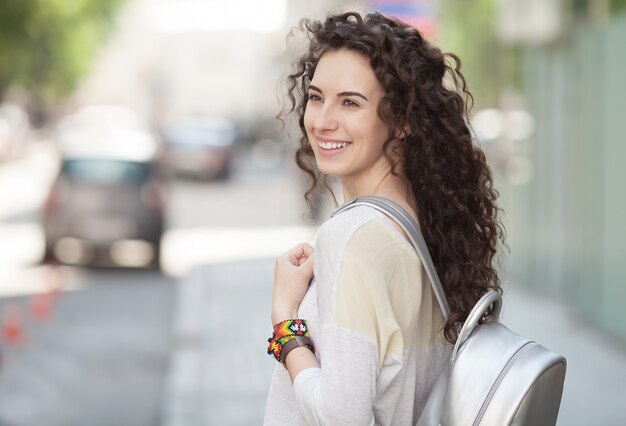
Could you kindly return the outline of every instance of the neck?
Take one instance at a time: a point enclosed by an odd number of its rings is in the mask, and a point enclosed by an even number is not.
[[[341,180],[344,198],[344,202],[356,197],[371,196],[380,196],[392,200],[402,205],[415,206],[414,197],[410,187],[410,184],[406,178],[400,175],[393,175],[389,169],[381,178],[372,180],[368,182],[360,181],[358,185],[353,182],[348,182]]]
[[[345,185],[342,180],[344,202],[356,197],[371,196],[380,196],[392,201],[399,205],[412,215],[414,220],[419,221],[417,209],[417,201],[413,192],[412,192],[410,183],[404,176],[396,176],[389,173],[380,180],[377,185],[367,188],[356,188],[352,186]]]

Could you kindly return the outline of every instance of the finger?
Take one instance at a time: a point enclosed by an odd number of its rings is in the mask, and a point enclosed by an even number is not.
[[[301,246],[303,257],[307,257],[311,256],[314,252],[314,248],[310,245],[307,243],[302,243]]]
[[[306,260],[301,263],[300,267],[304,272],[308,274],[312,274],[313,272],[314,262],[315,256],[313,252]]]
[[[287,253],[281,258],[289,264],[297,266],[299,266],[300,261],[298,257],[295,254],[291,253]]]
[[[313,247],[306,243],[302,243],[298,245],[293,247],[279,256],[277,258],[277,262],[281,263],[285,262],[296,266],[300,266],[314,251]]]
[[[292,252],[297,258],[301,259],[301,258],[305,259],[309,257],[314,251],[313,247],[306,243],[302,243],[292,249],[294,251]]]

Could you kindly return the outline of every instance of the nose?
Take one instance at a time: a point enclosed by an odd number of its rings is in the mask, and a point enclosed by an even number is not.
[[[337,121],[336,112],[332,105],[329,102],[325,103],[319,108],[314,112],[315,116],[312,122],[314,129],[318,131],[333,130],[337,129]]]

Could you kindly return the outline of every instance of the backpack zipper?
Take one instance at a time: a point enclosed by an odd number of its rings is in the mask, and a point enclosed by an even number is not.
[[[493,397],[499,386],[508,372],[519,358],[525,354],[528,350],[537,345],[537,343],[532,341],[526,343],[522,346],[513,354],[497,377],[484,401],[473,423],[473,426],[478,426],[480,423]]]

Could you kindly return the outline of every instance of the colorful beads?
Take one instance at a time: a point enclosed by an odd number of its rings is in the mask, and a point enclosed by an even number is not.
[[[301,319],[289,319],[274,325],[274,331],[272,337],[268,339],[268,349],[267,351],[268,355],[273,355],[276,360],[280,362],[284,362],[284,356],[281,361],[281,352],[286,343],[298,336],[299,337],[307,337],[306,341],[310,342],[308,330],[305,320]],[[312,344],[305,345],[312,349]]]

